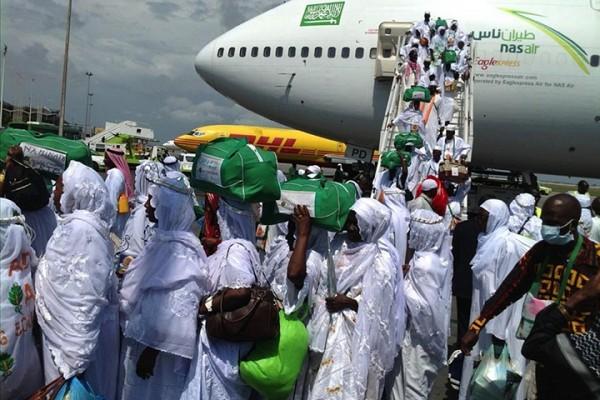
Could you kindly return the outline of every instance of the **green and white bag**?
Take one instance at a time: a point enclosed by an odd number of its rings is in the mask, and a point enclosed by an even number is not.
[[[431,101],[431,94],[428,88],[420,86],[414,86],[405,90],[403,97],[403,101],[406,102],[417,100],[427,103]]]
[[[221,138],[201,146],[197,150],[193,165],[191,180],[192,185],[201,191],[215,193],[225,197],[245,202],[253,202],[274,201],[280,198],[280,188],[277,176],[277,158],[275,153],[257,148],[243,139]]]
[[[303,177],[297,177],[281,184],[281,197],[277,202],[263,203],[263,211],[262,222],[269,225],[286,221],[293,212],[296,206],[303,205],[307,207],[310,215],[316,225],[331,231],[341,231],[344,225],[350,209],[356,200],[356,188],[351,184],[330,181],[324,178],[318,179],[310,179]]]

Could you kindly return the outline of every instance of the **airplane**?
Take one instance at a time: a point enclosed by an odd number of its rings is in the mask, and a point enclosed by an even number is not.
[[[472,163],[483,167],[515,171],[600,178],[600,0],[563,0],[523,2],[519,0],[488,0],[405,2],[397,0],[349,0],[341,1],[295,0],[287,2],[243,23],[213,40],[200,50],[195,59],[196,72],[214,89],[246,108],[281,124],[346,143],[374,149],[378,147],[380,132],[390,88],[390,80],[376,79],[375,71],[378,62],[379,26],[386,21],[413,23],[423,19],[424,10],[430,10],[432,21],[439,16],[447,20],[458,19],[460,29],[473,35],[475,52],[472,62],[474,81],[473,127],[474,131]]]
[[[209,125],[198,127],[187,133],[174,138],[174,144],[187,152],[195,153],[198,146],[222,137],[243,138],[250,144],[275,152],[279,162],[304,164],[305,165],[315,164],[323,166],[333,166],[339,163],[348,164],[357,162],[353,159],[345,157],[347,146],[343,143],[330,140],[304,132],[292,129],[241,125]],[[375,154],[375,159],[379,155]]]

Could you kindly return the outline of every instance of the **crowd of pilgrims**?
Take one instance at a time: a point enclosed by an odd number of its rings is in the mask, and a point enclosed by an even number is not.
[[[145,160],[131,173],[122,153],[106,150],[106,180],[91,168],[74,160],[56,181],[48,205],[34,211],[22,211],[8,196],[0,198],[1,279],[0,394],[3,399],[24,399],[45,385],[78,376],[84,378],[93,392],[107,399],[257,399],[262,397],[242,379],[239,365],[255,347],[255,342],[211,336],[206,321],[217,313],[234,311],[252,302],[253,287],[269,287],[286,316],[296,316],[306,327],[309,343],[289,399],[427,399],[453,345],[465,353],[459,397],[468,398],[467,388],[480,354],[494,344],[505,346],[522,379],[516,398],[570,399],[587,388],[564,368],[553,368],[539,350],[539,340],[527,349],[516,336],[525,295],[538,275],[550,283],[541,287],[537,297],[557,304],[553,307],[564,319],[562,329],[575,344],[586,338],[586,354],[581,356],[593,380],[600,377],[598,340],[586,332],[598,332],[599,260],[600,201],[591,199],[583,182],[575,194],[560,194],[546,199],[540,217],[536,213],[537,198],[526,192],[507,204],[495,198],[481,198],[479,213],[463,220],[459,198],[439,204],[442,182],[430,171],[418,176],[411,188],[399,185],[397,171],[387,171],[375,177],[375,197],[368,191],[352,205],[342,232],[332,233],[314,225],[305,206],[297,206],[290,221],[266,227],[265,241],[257,242],[256,229],[261,207],[205,193],[203,226],[199,234],[195,206],[199,203],[186,177],[171,164]],[[450,69],[437,65],[436,57],[445,47],[456,45],[462,51],[467,39],[454,20],[449,28],[437,27],[427,13],[425,20],[416,24],[406,51],[411,74],[431,87],[435,79],[446,81],[464,73],[460,61]],[[564,297],[558,297],[553,285],[560,284],[562,267],[576,240],[582,242]],[[459,343],[449,343],[452,294],[457,302]],[[24,164],[18,147],[10,149],[5,170]],[[458,161],[469,148],[455,139],[450,157]],[[321,179],[322,170],[314,165],[301,172],[309,179]],[[448,135],[431,147],[439,154],[447,151]],[[132,205],[128,213],[121,209],[123,197]],[[593,311],[579,306],[596,299]],[[570,397],[552,397],[568,388]],[[407,191],[416,197],[407,203]]]

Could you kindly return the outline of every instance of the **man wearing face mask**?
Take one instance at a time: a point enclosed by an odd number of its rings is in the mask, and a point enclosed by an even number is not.
[[[558,194],[547,199],[542,210],[542,228],[541,232],[543,240],[534,245],[529,252],[525,254],[501,284],[494,294],[484,305],[480,313],[461,340],[461,350],[468,355],[479,338],[479,334],[486,324],[527,293],[535,282],[539,280],[539,289],[535,297],[540,300],[545,300],[562,305],[596,275],[600,266],[600,246],[578,234],[577,228],[581,213],[580,203],[573,196],[566,194]],[[536,364],[536,382],[539,400],[553,399],[552,382],[560,382],[559,371],[553,371],[542,364]],[[590,311],[569,310],[572,317],[567,325],[568,332],[576,334],[585,333],[589,328],[592,320]],[[563,280],[564,271],[569,270],[568,279]],[[559,298],[558,293],[564,293]],[[598,303],[593,306],[598,309]]]

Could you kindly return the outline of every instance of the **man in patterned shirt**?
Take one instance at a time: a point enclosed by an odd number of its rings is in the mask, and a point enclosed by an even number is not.
[[[471,325],[461,340],[461,350],[467,355],[479,338],[479,333],[489,320],[498,315],[510,305],[518,300],[529,291],[538,274],[539,268],[544,268],[541,275],[539,292],[536,297],[543,300],[558,301],[563,304],[575,293],[583,287],[600,269],[600,246],[585,238],[574,262],[562,298],[557,299],[567,261],[574,249],[578,238],[577,225],[582,212],[579,203],[573,196],[566,194],[558,194],[547,199],[542,210],[542,236],[544,240],[537,243],[516,265],[493,295],[485,304],[480,314]],[[577,311],[567,326],[570,333],[585,333],[591,323],[591,311]],[[536,372],[538,383],[545,381],[542,368],[537,368]]]

